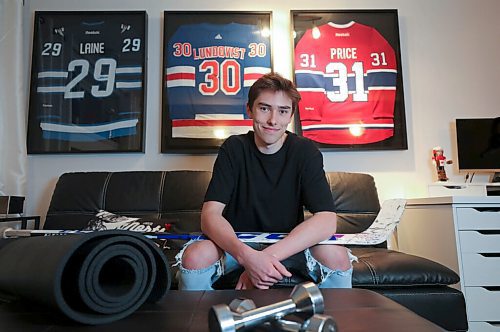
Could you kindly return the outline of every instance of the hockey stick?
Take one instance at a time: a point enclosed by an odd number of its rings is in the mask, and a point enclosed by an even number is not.
[[[329,239],[319,243],[321,244],[339,244],[374,245],[379,244],[387,240],[394,230],[399,222],[405,207],[406,200],[402,199],[391,199],[384,202],[378,215],[370,227],[361,233],[349,234],[336,234]],[[96,231],[78,230],[17,230],[10,228],[0,228],[0,238],[32,237],[33,236],[53,236],[91,233]],[[274,243],[286,237],[288,233],[269,233],[247,232],[236,232],[237,237],[243,242]],[[139,232],[149,239],[180,240],[195,240],[208,239],[205,235],[198,233],[184,234],[180,234],[164,232]]]

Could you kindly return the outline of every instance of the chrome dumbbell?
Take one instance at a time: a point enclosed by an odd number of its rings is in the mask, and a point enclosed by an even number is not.
[[[289,314],[294,313],[303,318],[308,318],[317,313],[322,313],[324,309],[323,297],[318,287],[313,282],[307,282],[295,286],[290,295],[290,299],[266,306],[239,312],[232,311],[230,307],[225,304],[219,304],[212,307],[209,312],[209,325],[210,331],[230,332],[257,325],[269,321],[276,321]],[[233,305],[236,309],[239,305]],[[250,307],[253,305],[248,303]]]
[[[337,328],[336,324],[332,317],[330,316],[319,314],[314,314],[313,316],[302,323],[303,324],[293,321],[282,319],[273,322],[273,326],[281,331],[298,332],[336,332]],[[241,314],[245,312],[257,308],[253,300],[244,298],[236,298],[228,305],[231,311]]]
[[[295,332],[337,332],[338,330],[335,322],[331,316],[324,315],[320,314],[314,314],[313,316],[302,323],[281,319],[273,322],[273,326],[278,329],[282,331]]]

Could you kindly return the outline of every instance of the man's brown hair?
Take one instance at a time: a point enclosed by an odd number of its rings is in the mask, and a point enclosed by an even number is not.
[[[292,101],[292,115],[296,110],[298,108],[298,104],[301,98],[299,93],[296,88],[295,84],[291,81],[283,77],[277,73],[271,72],[261,77],[250,87],[248,95],[248,102],[247,104],[251,112],[255,101],[263,90],[270,90],[274,92],[283,91]]]

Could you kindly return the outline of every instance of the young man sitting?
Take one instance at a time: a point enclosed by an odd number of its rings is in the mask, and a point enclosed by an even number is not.
[[[277,74],[272,73],[263,76],[253,84],[248,93],[247,113],[253,121],[253,130],[246,134],[230,136],[220,148],[213,170],[213,175],[205,197],[201,219],[201,229],[210,240],[189,242],[177,257],[180,267],[178,275],[180,290],[208,290],[220,276],[241,266],[245,269],[238,281],[236,289],[248,289],[252,288],[267,289],[291,274],[281,262],[293,255],[304,251],[306,267],[310,277],[322,288],[350,288],[352,277],[352,260],[356,259],[346,247],[334,245],[317,245],[322,241],[331,237],[336,232],[336,217],[334,204],[324,171],[322,154],[311,141],[286,131],[297,108],[300,96],[293,83]],[[271,245],[241,242],[234,232],[279,232],[290,233],[285,238]],[[314,215],[304,221],[304,207]]]

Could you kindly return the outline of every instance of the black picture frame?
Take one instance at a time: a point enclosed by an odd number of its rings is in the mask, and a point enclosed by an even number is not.
[[[408,148],[407,139],[398,16],[397,9],[381,9],[379,10],[291,10],[294,80],[302,97],[298,113],[295,117],[295,130],[298,134],[312,139],[322,151],[393,150],[404,150]],[[313,35],[316,26],[319,34]]]
[[[27,139],[28,154],[87,153],[144,152],[145,114],[146,103],[147,15],[145,11],[36,11],[34,17],[34,30],[29,107]]]
[[[227,137],[233,134],[245,133],[252,128],[252,123],[246,114],[246,106],[248,89],[257,78],[272,70],[271,33],[271,11],[250,12],[246,11],[164,11],[162,98],[162,122],[161,153],[181,153],[202,154],[215,153]]]

